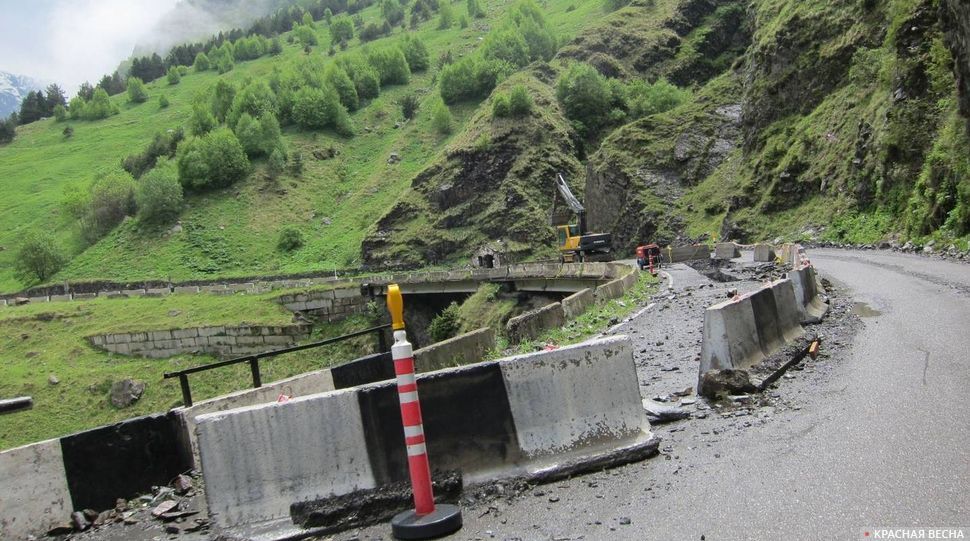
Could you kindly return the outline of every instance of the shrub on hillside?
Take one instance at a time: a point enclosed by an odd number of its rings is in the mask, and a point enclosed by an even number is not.
[[[46,281],[59,271],[68,260],[52,235],[45,231],[35,231],[26,235],[15,257],[14,269],[17,279],[26,285],[31,285]]]
[[[352,135],[353,131],[348,113],[340,103],[337,93],[330,87],[320,89],[305,87],[297,92],[294,99],[293,114],[294,121],[303,129],[323,129],[332,128],[340,134],[347,136]]]
[[[533,101],[526,88],[522,85],[517,85],[512,88],[509,97],[510,115],[514,117],[520,117],[528,115],[531,111],[533,106]]]
[[[450,134],[452,131],[452,126],[453,122],[452,115],[447,105],[441,100],[437,100],[435,104],[432,108],[431,117],[431,124],[433,129],[438,133],[444,135]]]
[[[301,231],[291,226],[286,226],[281,232],[277,244],[278,250],[284,252],[292,252],[302,247],[305,243],[303,235]]]
[[[563,107],[566,115],[573,123],[578,132],[585,137],[593,136],[606,124],[611,108],[612,94],[607,80],[594,68],[588,64],[582,63],[573,63],[566,72],[560,78],[556,86],[557,99]]]
[[[381,85],[394,84],[407,84],[410,79],[411,72],[403,52],[398,48],[389,46],[372,51],[367,56],[368,61],[378,73]]]
[[[690,95],[689,91],[678,87],[662,78],[651,84],[641,80],[635,80],[626,85],[625,94],[628,111],[633,119],[639,118],[664,112],[676,107],[688,99]]]
[[[193,69],[197,72],[201,72],[209,70],[211,66],[209,57],[203,52],[199,52],[196,56],[193,65]]]
[[[454,26],[455,18],[454,12],[448,0],[444,0],[440,5],[439,10],[438,30],[443,30],[448,29]]]
[[[127,92],[129,101],[133,103],[142,103],[148,100],[148,93],[142,80],[137,77],[129,77],[127,80]]]
[[[481,99],[489,95],[499,81],[509,73],[511,69],[508,64],[494,60],[485,60],[473,56],[469,56],[443,68],[441,74],[440,94],[446,103],[451,104],[467,100],[474,100]]]
[[[485,13],[480,4],[478,0],[467,0],[467,8],[468,16],[474,18],[481,18],[485,17]]]
[[[260,119],[255,119],[246,112],[240,118],[234,131],[240,143],[249,157],[267,156],[281,144],[281,133],[279,124],[275,117],[272,113],[265,113]]]
[[[285,169],[287,162],[285,154],[281,147],[276,147],[271,153],[267,161],[267,168],[270,178],[276,179]]]
[[[380,90],[380,76],[376,69],[372,66],[360,54],[347,57],[342,57],[336,61],[344,70],[353,81],[359,99],[372,99],[378,97]]]
[[[326,67],[324,78],[325,83],[331,86],[337,93],[340,99],[341,104],[349,111],[355,111],[359,106],[359,100],[358,93],[353,81],[344,69],[338,63],[333,63]]]
[[[181,79],[181,75],[178,68],[175,66],[173,66],[168,69],[167,74],[167,82],[171,85],[177,85]]]
[[[167,98],[164,94],[163,94],[159,96],[158,103],[160,109],[168,108],[170,104]]]
[[[191,138],[180,144],[177,153],[177,161],[179,180],[184,188],[198,190],[227,187],[246,176],[249,171],[249,162],[242,146],[234,134],[228,128],[219,128],[199,137]]]
[[[155,166],[159,158],[165,157],[174,158],[178,144],[184,139],[184,133],[181,129],[163,133],[156,133],[151,143],[139,154],[130,155],[123,160],[122,167],[136,179]]]
[[[132,176],[126,172],[116,171],[108,174],[95,181],[91,187],[88,201],[80,220],[82,238],[87,242],[93,244],[106,235],[119,224],[127,216],[134,215],[136,210],[135,193],[136,184]]]
[[[6,144],[12,142],[16,135],[16,131],[17,121],[15,117],[11,116],[11,117],[0,119],[0,144]]]
[[[419,107],[419,101],[414,94],[408,94],[401,99],[400,104],[403,118],[407,120],[413,119]]]
[[[522,34],[512,25],[505,28],[493,31],[487,35],[482,47],[482,54],[484,58],[498,60],[507,62],[513,66],[521,68],[529,63],[530,55],[528,47]]]
[[[210,107],[212,115],[220,122],[225,121],[229,111],[232,106],[236,93],[236,89],[230,82],[220,79],[214,87],[210,102]]]
[[[198,102],[193,104],[193,111],[189,121],[189,127],[192,134],[198,136],[209,132],[217,126],[218,122],[212,114],[209,105],[203,102]]]
[[[493,98],[493,117],[500,118],[504,118],[510,116],[510,108],[508,95],[500,94]]]
[[[345,15],[335,17],[330,25],[331,41],[333,45],[337,45],[341,43],[346,43],[353,39],[354,35],[354,26],[352,20]]]
[[[95,90],[91,100],[85,103],[80,107],[79,118],[86,120],[96,120],[103,119],[118,113],[119,111],[115,105],[111,103],[110,99],[106,91],[102,87]],[[75,104],[74,100],[72,100],[71,104]]]
[[[451,338],[457,335],[461,325],[460,312],[460,308],[457,303],[453,302],[439,314],[433,318],[428,328],[428,332],[433,341],[437,342]]]
[[[68,116],[67,110],[64,105],[58,104],[54,109],[53,113],[56,121],[61,122],[67,120]]]
[[[430,65],[430,55],[428,50],[424,43],[419,39],[408,36],[401,42],[401,47],[411,72],[420,72],[426,70]]]
[[[250,83],[233,97],[232,104],[226,116],[226,124],[233,128],[242,114],[247,113],[254,117],[261,117],[266,113],[270,113],[276,116],[279,112],[277,98],[275,94],[265,81],[259,80]]]
[[[303,47],[310,47],[318,44],[318,39],[313,27],[308,25],[298,25],[293,30],[293,34]]]
[[[142,222],[150,224],[169,224],[177,218],[183,207],[183,189],[178,179],[178,174],[174,163],[167,162],[157,166],[145,174],[138,184],[135,195],[139,218]]]

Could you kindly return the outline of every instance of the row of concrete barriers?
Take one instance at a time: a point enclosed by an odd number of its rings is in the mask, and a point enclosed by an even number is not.
[[[804,334],[803,324],[818,322],[829,308],[819,294],[815,269],[810,266],[804,266],[788,273],[786,278],[772,282],[752,292],[737,296],[708,308],[705,312],[701,359],[699,371],[699,387],[705,373],[712,370],[736,369],[745,370],[757,364]]]
[[[435,471],[459,471],[466,486],[507,478],[548,478],[562,471],[642,458],[656,452],[657,439],[651,434],[642,404],[629,338],[615,337],[560,349],[418,375],[428,449]],[[404,439],[394,382],[390,381],[278,402],[199,416],[196,420],[210,517],[216,529],[230,537],[237,531],[263,527],[282,535],[296,535],[301,528],[291,521],[291,505],[312,500],[331,499],[392,485],[407,480]]]

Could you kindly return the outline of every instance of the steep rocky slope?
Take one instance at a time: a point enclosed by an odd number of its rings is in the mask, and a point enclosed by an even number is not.
[[[963,0],[942,0],[940,4],[940,16],[945,32],[945,40],[955,60],[955,72],[957,79],[961,113],[967,118],[967,129],[970,133],[970,2]]]

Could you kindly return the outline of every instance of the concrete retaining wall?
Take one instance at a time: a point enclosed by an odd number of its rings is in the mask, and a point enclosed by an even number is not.
[[[340,320],[355,314],[363,313],[366,309],[366,305],[370,298],[364,295],[359,287],[348,288],[283,295],[276,300],[290,311],[307,313],[332,321]]]
[[[582,290],[567,297],[561,301],[564,315],[567,320],[572,319],[582,314],[591,306],[595,303],[595,297],[593,289],[588,288]]]
[[[495,331],[489,328],[481,328],[474,331],[448,339],[414,351],[415,367],[418,372],[428,372],[445,368],[481,362],[488,351],[495,347]]]
[[[466,485],[512,477],[545,479],[603,465],[642,458],[656,451],[657,440],[651,435],[642,405],[629,338],[615,337],[556,350],[418,375],[428,453],[435,471],[458,470]],[[256,406],[198,417],[198,428],[210,515],[218,534],[272,524],[292,530],[290,504],[329,498],[407,480],[406,455],[395,382],[387,382],[302,398],[282,404]]]
[[[533,339],[542,334],[545,330],[562,326],[565,322],[565,314],[561,303],[557,302],[512,318],[506,323],[506,334],[512,344],[516,344]]]
[[[741,256],[738,245],[734,243],[729,242],[727,243],[720,243],[716,244],[714,258],[717,259],[733,259]]]
[[[670,263],[707,259],[711,259],[711,251],[709,246],[705,245],[692,245],[688,246],[672,247],[666,250],[663,250],[663,254]]]
[[[98,335],[89,337],[90,343],[96,348],[119,354],[155,358],[165,358],[180,354],[208,353],[224,356],[242,356],[289,347],[309,338],[312,327],[306,325],[291,325],[287,326],[256,326],[234,327],[229,326],[207,327]]]

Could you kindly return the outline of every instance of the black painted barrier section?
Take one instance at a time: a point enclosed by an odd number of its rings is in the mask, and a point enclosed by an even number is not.
[[[374,354],[354,360],[339,366],[331,368],[331,373],[335,389],[343,389],[382,381],[395,378],[392,356],[389,352]]]
[[[75,509],[105,510],[114,507],[117,498],[130,498],[150,491],[153,485],[167,485],[179,474],[191,468],[179,449],[175,415],[170,413],[136,418],[64,437],[60,440],[68,485]]]
[[[786,344],[781,330],[774,293],[770,287],[763,287],[751,295],[750,300],[753,310],[760,346],[765,356],[769,356]]]
[[[521,452],[500,366],[496,362],[463,367],[461,371],[449,371],[418,376],[424,430],[431,466],[434,471],[466,470],[469,465],[477,465],[476,469],[497,468],[519,460]],[[378,486],[408,480],[408,471],[402,421],[396,383],[388,383],[360,388],[358,396],[369,458]]]

